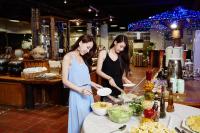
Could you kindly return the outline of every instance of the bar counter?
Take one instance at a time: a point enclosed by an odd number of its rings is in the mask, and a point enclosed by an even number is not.
[[[55,79],[49,79],[51,80],[47,79],[37,79],[39,80],[35,79],[27,79],[20,77],[14,77],[7,75],[1,75],[0,77],[0,81],[11,82],[16,82],[30,84],[53,84],[59,82],[61,82],[61,78]]]
[[[34,79],[26,79],[19,77],[12,77],[8,75],[2,75],[4,76],[0,76],[0,104],[10,105],[15,106],[22,108],[24,107],[27,108],[34,108],[35,101],[34,90],[35,89],[62,89],[62,81],[60,78],[56,79],[38,79],[40,80]]]
[[[56,104],[66,105],[68,100],[68,89],[63,88],[62,80],[61,78],[53,79],[27,79],[20,77],[14,77],[7,75],[0,75],[0,104],[4,105],[8,105],[15,106],[20,108],[24,108],[33,109],[37,100],[37,99],[41,99],[45,100],[40,95],[43,95],[37,93],[41,92],[46,94],[44,95],[50,95],[49,97],[53,99],[50,101]],[[97,82],[98,78],[96,74],[96,71],[91,71],[90,73],[91,79],[92,81]],[[40,98],[38,98],[38,96],[38,95],[41,97]]]

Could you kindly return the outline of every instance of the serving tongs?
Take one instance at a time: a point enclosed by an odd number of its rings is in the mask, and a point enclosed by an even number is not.
[[[183,130],[181,130],[177,127],[175,127],[175,131],[178,133],[187,133]]]
[[[122,93],[125,93],[125,91],[119,87],[117,86],[114,87],[117,89]]]

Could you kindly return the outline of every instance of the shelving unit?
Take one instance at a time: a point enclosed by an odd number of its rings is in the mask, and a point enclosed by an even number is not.
[[[68,20],[61,18],[53,16],[41,16],[40,19],[40,26],[39,39],[39,43],[43,45],[44,48],[47,53],[47,58],[57,60],[62,58],[63,54],[64,53],[68,51],[69,47],[69,33]]]

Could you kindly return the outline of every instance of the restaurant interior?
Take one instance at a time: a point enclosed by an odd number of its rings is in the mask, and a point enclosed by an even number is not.
[[[199,58],[200,54],[200,0],[194,0],[108,0],[20,0],[16,1],[12,0],[1,0],[0,3],[0,133],[66,133],[68,128],[68,112],[69,108],[68,99],[70,89],[63,86],[62,79],[62,63],[64,55],[68,53],[73,45],[79,37],[85,34],[90,34],[94,37],[97,44],[97,49],[95,54],[89,64],[90,79],[101,85],[102,78],[96,72],[98,56],[99,52],[103,49],[109,50],[111,44],[115,37],[122,34],[128,36],[130,63],[130,70],[127,75],[129,80],[134,84],[123,84],[125,93],[119,95],[119,103],[102,102],[100,99],[101,94],[93,88],[94,103],[91,106],[91,113],[86,117],[82,126],[81,133],[109,133],[113,132],[124,133],[162,132],[165,131],[171,133],[200,133],[200,62]]]

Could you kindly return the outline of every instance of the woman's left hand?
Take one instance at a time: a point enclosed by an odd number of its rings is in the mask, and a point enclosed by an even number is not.
[[[82,89],[81,92],[81,94],[86,95],[93,95],[92,91],[91,91],[88,89]]]
[[[98,90],[98,89],[102,88],[102,86],[96,83],[92,82],[92,87],[93,87]]]

